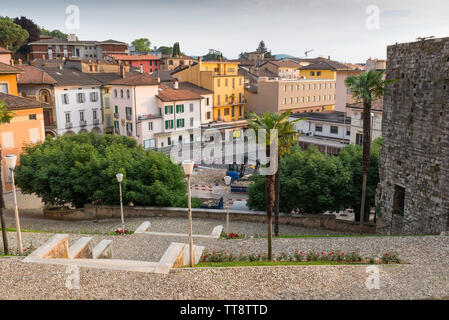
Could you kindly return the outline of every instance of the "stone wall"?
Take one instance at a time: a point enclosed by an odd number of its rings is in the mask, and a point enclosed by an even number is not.
[[[280,214],[279,219],[279,224],[298,226],[308,228],[355,233],[359,233],[360,226],[358,222],[354,222],[343,220],[338,220],[334,215],[304,215],[296,216],[289,214]],[[98,206],[88,205],[84,208],[68,211],[69,210],[44,209],[44,215],[46,218],[60,220],[87,220],[115,218],[120,218],[120,206]],[[187,218],[187,208],[141,207],[124,207],[124,217],[168,217]],[[266,212],[242,211],[231,210],[229,213],[231,221],[236,221],[266,223]],[[193,218],[197,218],[216,219],[225,221],[226,215],[226,210],[204,209],[192,209],[192,214]],[[372,234],[376,233],[376,225],[372,223],[365,223],[362,232]]]
[[[382,131],[383,139],[380,163],[380,182],[376,201],[382,213],[382,217],[387,226],[387,233],[436,234],[449,229],[449,72],[449,38],[444,38],[388,46],[386,79],[398,79],[393,86],[391,94],[384,98]]]

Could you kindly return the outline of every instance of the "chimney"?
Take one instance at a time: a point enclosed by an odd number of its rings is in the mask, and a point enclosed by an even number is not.
[[[174,88],[175,90],[179,89],[179,84],[177,80],[175,80],[174,84]]]
[[[123,78],[125,78],[125,69],[123,65],[120,65],[120,76]]]

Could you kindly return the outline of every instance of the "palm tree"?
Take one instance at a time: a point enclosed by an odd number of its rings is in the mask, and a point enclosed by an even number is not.
[[[277,157],[278,163],[278,167],[275,174],[271,175],[266,175],[266,198],[268,233],[268,258],[271,262],[273,258],[272,251],[272,222],[273,212],[276,202],[278,212],[279,204],[279,194],[280,190],[279,175],[279,161],[281,155],[289,151],[289,149],[297,140],[298,133],[294,129],[294,123],[300,120],[299,119],[293,122],[289,122],[290,111],[281,114],[277,113],[264,113],[261,117],[253,113],[249,115],[248,127],[255,130],[266,129],[266,155],[268,159],[270,156],[270,150],[269,146],[274,142],[275,137],[271,135],[271,130],[277,130],[278,135],[278,152]],[[275,217],[277,224],[277,234],[278,232],[278,217]],[[276,188],[276,183],[279,186]]]
[[[3,186],[1,180],[0,183],[0,220],[2,232],[3,245],[4,249],[4,254],[8,254],[9,249],[8,248],[8,243],[6,227],[4,216],[3,208],[5,207],[3,196]],[[0,125],[5,123],[9,123],[9,122],[13,117],[13,113],[7,110],[6,104],[1,100],[0,101]],[[2,157],[1,150],[1,146],[0,148],[0,177],[2,174],[2,168],[1,161]]]
[[[363,221],[369,219],[369,213],[365,209],[367,177],[369,169],[370,161],[371,129],[371,107],[373,101],[380,98],[389,93],[389,86],[393,84],[396,80],[394,79],[384,80],[384,71],[379,72],[373,69],[368,72],[364,72],[357,76],[350,76],[346,78],[345,83],[355,99],[363,103],[363,152],[362,165],[363,171],[362,190],[360,216],[360,234],[362,231]]]

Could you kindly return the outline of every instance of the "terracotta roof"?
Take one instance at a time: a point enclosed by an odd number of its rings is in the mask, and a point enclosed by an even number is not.
[[[196,100],[204,98],[199,94],[193,91],[188,89],[189,88],[179,86],[179,89],[174,89],[174,83],[165,83],[160,85],[159,86],[159,91],[157,96],[160,100],[166,102],[171,101],[192,100]]]
[[[349,68],[353,70],[363,70],[366,68],[362,65],[358,64],[346,63],[342,63],[345,65]]]
[[[157,70],[150,75],[155,78],[159,78],[161,82],[172,81],[173,79],[172,75],[172,71],[170,70]]]
[[[285,60],[282,60],[278,61],[268,61],[263,64],[272,64],[282,68],[298,68],[302,66],[298,63],[293,61]]]
[[[73,68],[65,67],[61,69],[58,67],[39,67],[39,69],[47,73],[50,77],[56,81],[56,85],[63,85],[61,86],[70,85],[101,85],[101,83],[86,73],[83,73],[78,70]]]
[[[17,67],[24,71],[24,72],[18,75],[17,78],[17,83],[20,84],[56,84],[57,82],[50,76],[44,71],[41,70],[33,66],[27,65],[18,65]]]
[[[339,62],[331,60],[320,60],[316,62],[306,66],[300,67],[301,70],[334,70],[332,71],[341,70],[346,70],[351,69],[347,66]]]
[[[116,80],[111,82],[109,82],[109,84],[114,85],[118,85],[137,86],[141,86],[158,85],[159,83],[158,79],[151,76],[151,75],[145,73],[139,74],[141,73],[134,75]]]
[[[8,94],[0,92],[0,100],[5,102],[6,105],[8,110],[15,110],[24,109],[37,108],[42,107],[42,104],[34,100],[27,98],[25,98]]]
[[[188,82],[179,82],[178,84],[180,89],[184,89],[192,91],[200,95],[213,94],[213,91],[207,89],[202,87],[200,87],[192,83]],[[171,85],[173,86],[174,83],[172,81]]]
[[[12,54],[12,52],[5,48],[1,47],[0,48],[0,54]]]
[[[22,70],[14,66],[13,66],[3,63],[0,62],[0,74],[18,74],[23,72]]]
[[[46,37],[41,39],[30,43],[28,45],[52,44],[58,44],[79,45],[88,44],[95,45],[106,44],[110,44],[127,45],[126,43],[110,39],[105,41],[85,40],[69,41],[66,39],[61,39],[52,37],[48,38]]]
[[[143,60],[160,60],[160,58],[156,56],[150,55],[129,55],[119,54],[116,54],[112,55],[108,55],[111,56],[113,59],[118,60],[127,60],[125,61],[132,60],[136,61]]]
[[[372,101],[371,109],[375,111],[383,111],[383,98],[382,98],[380,99],[379,99]],[[350,108],[363,109],[364,109],[363,104],[364,103],[361,102],[347,106]]]

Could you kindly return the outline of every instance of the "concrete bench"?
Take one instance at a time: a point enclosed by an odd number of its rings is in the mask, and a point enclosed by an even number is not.
[[[181,266],[183,266],[184,260],[184,248],[185,244],[181,243],[171,243],[169,247],[164,254],[157,265],[154,271],[156,273],[161,273],[168,274],[171,268]]]
[[[68,258],[68,242],[69,234],[56,234],[40,247],[28,256],[30,259],[37,258]]]
[[[79,239],[73,244],[73,245],[69,247],[68,252],[68,258],[71,259],[92,259],[93,253],[92,255],[92,250],[91,237],[83,237]]]
[[[218,239],[220,236],[223,230],[223,226],[221,225],[217,225],[219,226],[214,227],[213,232],[212,230],[211,236]]]
[[[144,233],[148,231],[149,231],[149,230],[151,223],[147,221],[144,222],[136,229],[134,233]]]
[[[94,247],[92,257],[93,255],[93,259],[108,259],[112,258],[112,240],[102,240],[98,245]]]

